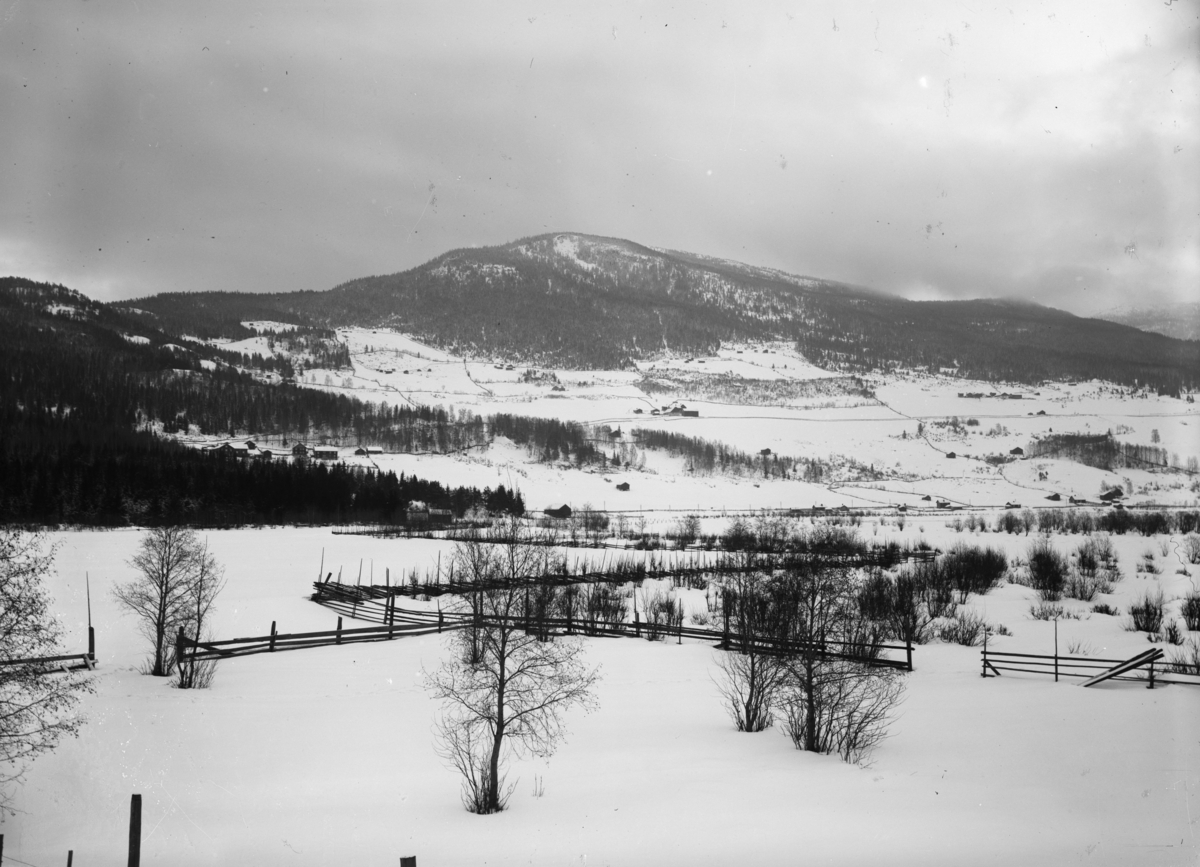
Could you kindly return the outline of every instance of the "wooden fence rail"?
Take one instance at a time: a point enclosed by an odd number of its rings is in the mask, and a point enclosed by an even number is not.
[[[1061,677],[1091,679],[1132,660],[1064,655],[1050,655],[995,651],[985,646],[981,652],[981,677],[1000,677],[1002,672],[1018,672],[1052,676],[1057,680]],[[1133,669],[1113,675],[1108,679],[1146,683],[1149,689],[1158,684],[1175,684],[1200,685],[1200,675],[1175,671],[1169,663],[1156,669],[1154,665],[1162,659],[1161,652],[1157,654],[1144,654],[1146,660],[1138,666],[1147,669],[1145,674],[1135,674]]]
[[[182,660],[225,659],[239,656],[325,646],[387,640],[477,626],[511,625],[548,637],[571,634],[599,637],[654,637],[711,641],[726,649],[741,650],[752,648],[759,653],[774,654],[817,653],[826,658],[850,660],[876,666],[912,671],[912,646],[834,642],[818,647],[800,642],[790,642],[755,636],[743,636],[735,631],[706,629],[675,623],[643,621],[636,614],[633,622],[590,621],[585,618],[508,618],[459,612],[406,610],[397,607],[394,597],[383,604],[373,600],[362,604],[328,600],[326,606],[345,615],[353,609],[358,619],[377,620],[382,625],[344,629],[339,615],[337,629],[302,633],[277,634],[274,622],[268,635],[213,641],[197,641],[179,633],[176,638],[177,656]],[[888,651],[902,651],[903,659],[893,659],[883,654]]]
[[[569,634],[612,637],[659,637],[713,642],[722,647],[735,650],[752,648],[759,653],[788,655],[815,651],[828,658],[843,659],[912,672],[912,646],[880,643],[831,642],[818,648],[801,642],[780,640],[758,635],[744,635],[730,628],[715,629],[646,620],[635,611],[633,621],[615,622],[589,619],[585,616],[569,618],[532,616],[503,619],[485,615],[474,617],[468,612],[415,611],[398,608],[394,597],[382,601],[378,599],[340,598],[333,594],[314,600],[335,612],[357,619],[386,624],[398,622],[437,624],[442,626],[497,625],[501,623],[511,623],[546,636]],[[886,656],[887,651],[904,655],[897,659]]]
[[[95,632],[93,627],[89,625],[88,630],[88,651],[84,653],[47,656],[5,660],[0,660],[0,667],[5,667],[23,665],[41,665],[45,667],[43,673],[56,673],[65,671],[84,670],[93,670],[97,664],[95,654]]]
[[[181,633],[176,636],[177,655],[184,660],[219,659],[323,646],[392,640],[401,637],[427,634],[440,631],[444,628],[454,628],[455,624],[415,622],[346,629],[342,628],[342,618],[338,617],[337,629],[300,633],[277,633],[272,623],[272,633],[267,635],[215,641],[197,641]]]

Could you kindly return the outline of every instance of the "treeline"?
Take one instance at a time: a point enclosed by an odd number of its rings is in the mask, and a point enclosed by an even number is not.
[[[800,479],[811,482],[820,482],[827,479],[834,469],[830,463],[817,458],[794,458],[770,452],[751,454],[724,444],[668,431],[636,428],[632,432],[632,437],[646,448],[666,451],[670,455],[684,458],[689,471],[704,475],[726,473],[757,475],[765,478],[788,479]]]
[[[1054,457],[1063,458],[1104,470],[1112,470],[1125,468],[1170,467],[1167,449],[1157,446],[1126,443],[1115,440],[1111,433],[1096,435],[1071,433],[1049,435],[1032,441],[1025,450],[1028,457]]]
[[[252,461],[191,449],[142,431],[112,432],[96,437],[80,436],[66,421],[54,420],[0,438],[0,522],[102,526],[181,524],[219,526],[259,524],[404,523],[408,504],[416,499],[460,516],[475,508],[494,513],[523,514],[525,505],[520,493],[504,488],[450,487],[411,476],[323,462]]]
[[[1188,511],[1113,509],[1099,511],[1087,509],[1025,509],[1021,511],[1006,511],[996,517],[994,531],[1012,534],[1049,533],[1089,534],[1099,532],[1118,534],[1135,533],[1146,536],[1178,534],[1185,535],[1200,530],[1200,512]],[[970,525],[963,525],[957,518],[953,525],[956,530],[975,529]],[[984,518],[978,517],[978,529],[986,529]],[[969,516],[973,525],[975,516]]]
[[[538,460],[545,462],[570,461],[580,466],[598,464],[608,460],[602,451],[596,447],[595,438],[604,435],[609,429],[590,431],[582,424],[575,422],[566,422],[550,418],[537,418],[504,414],[497,414],[489,418],[489,426],[493,436],[503,436],[524,447]]]
[[[641,465],[644,457],[638,451],[657,450],[685,460],[688,471],[701,475],[724,474],[754,475],[766,478],[797,478],[816,483],[826,479],[833,470],[832,465],[819,459],[797,459],[773,453],[750,454],[723,443],[656,429],[633,428],[629,433],[630,439],[612,437],[613,431],[610,425],[590,426],[576,422],[501,414],[488,418],[487,426],[493,435],[505,437],[526,448],[531,456],[542,462],[570,462],[580,466],[616,467]]]

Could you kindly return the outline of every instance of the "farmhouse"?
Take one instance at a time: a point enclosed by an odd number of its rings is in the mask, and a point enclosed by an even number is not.
[[[252,444],[242,443],[226,442],[210,449],[210,451],[242,458],[248,458],[256,455],[256,450]]]
[[[1010,455],[1015,456],[1023,456],[1024,452],[1023,448],[1018,446],[1010,450]]]
[[[382,447],[372,446],[361,446],[355,449],[354,455],[359,456],[383,455],[383,451]]]
[[[319,460],[337,460],[339,457],[339,451],[337,447],[325,446],[317,446],[312,449],[312,456]]]
[[[291,452],[294,457],[307,457],[309,454],[309,447],[303,443],[296,443],[292,448]]]
[[[561,519],[571,518],[572,512],[570,506],[565,504],[557,508],[550,508],[544,509],[544,514],[550,517]]]

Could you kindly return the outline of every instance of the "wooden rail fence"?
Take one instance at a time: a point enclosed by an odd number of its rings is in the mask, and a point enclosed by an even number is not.
[[[220,659],[324,646],[389,640],[475,626],[513,625],[547,637],[571,634],[604,637],[674,638],[681,643],[683,638],[713,642],[726,649],[741,650],[753,647],[757,652],[771,654],[792,654],[815,651],[823,657],[856,661],[870,665],[912,671],[912,645],[866,644],[847,642],[831,642],[819,647],[798,642],[743,635],[727,628],[718,630],[643,620],[636,614],[632,622],[589,621],[585,618],[501,617],[460,612],[406,610],[398,607],[395,595],[383,600],[346,601],[327,596],[322,604],[339,613],[336,630],[279,634],[273,621],[270,634],[216,641],[196,641],[179,632],[176,638],[177,656],[182,660]],[[342,615],[378,622],[378,626],[344,628]],[[888,657],[887,652],[902,653],[902,658]]]
[[[28,665],[32,666],[39,665],[43,667],[42,674],[48,674],[78,670],[93,670],[97,664],[95,653],[95,635],[94,628],[89,625],[88,630],[88,651],[84,653],[48,656],[6,660],[0,660],[0,667]]]
[[[184,660],[221,659],[265,653],[270,653],[314,647],[390,640],[407,636],[427,634],[440,631],[444,628],[453,628],[454,624],[439,624],[435,618],[432,622],[425,621],[393,622],[380,626],[344,629],[339,615],[336,629],[301,633],[278,633],[273,621],[270,633],[266,635],[213,641],[197,641],[179,632],[176,637],[177,656]]]
[[[1109,680],[1134,681],[1146,684],[1148,689],[1160,684],[1200,685],[1200,675],[1174,671],[1170,664],[1160,665],[1164,655],[1160,649],[1150,650],[1129,659],[1113,659],[1067,655],[1050,655],[995,651],[985,646],[981,653],[981,677],[1000,677],[1002,672],[1018,672],[1052,676],[1057,680],[1061,677],[1083,679],[1085,686]],[[1145,674],[1134,673],[1144,668]]]
[[[610,637],[659,637],[713,642],[724,648],[737,650],[752,647],[758,652],[772,654],[793,654],[816,651],[824,657],[849,660],[907,671],[913,671],[911,643],[903,645],[879,643],[831,642],[817,648],[802,642],[784,641],[758,635],[744,635],[730,628],[714,629],[645,620],[635,611],[633,620],[618,622],[588,619],[584,616],[571,618],[530,616],[504,619],[486,615],[473,615],[469,612],[417,611],[398,608],[395,595],[383,597],[364,597],[354,585],[316,584],[325,590],[319,597],[314,593],[314,601],[341,614],[357,619],[382,623],[381,630],[397,622],[435,626],[439,629],[468,627],[473,623],[483,626],[507,623],[549,636],[569,634]],[[887,653],[902,654],[902,658],[894,658]]]

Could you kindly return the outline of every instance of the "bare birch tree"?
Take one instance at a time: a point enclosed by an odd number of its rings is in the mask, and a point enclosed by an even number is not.
[[[159,527],[150,530],[143,539],[136,554],[129,562],[141,575],[125,584],[116,586],[113,591],[115,598],[139,617],[141,630],[152,646],[150,673],[155,676],[169,676],[175,665],[174,640],[180,626],[186,627],[194,617],[206,575],[210,580],[209,587],[219,589],[219,567],[191,529],[176,527]],[[207,603],[200,602],[205,612],[211,604],[211,597]]]
[[[505,783],[504,764],[512,757],[551,755],[564,735],[564,713],[572,707],[595,708],[592,690],[599,674],[584,665],[582,640],[568,636],[543,641],[525,628],[527,588],[519,579],[531,576],[529,568],[542,557],[528,545],[509,544],[500,551],[487,575],[479,576],[483,588],[472,594],[472,610],[478,614],[471,628],[455,631],[448,640],[452,656],[436,672],[426,674],[426,687],[443,705],[435,727],[439,754],[463,776],[463,805],[473,813],[495,813],[504,809],[512,788]],[[476,553],[470,559],[478,565],[485,560]]]

